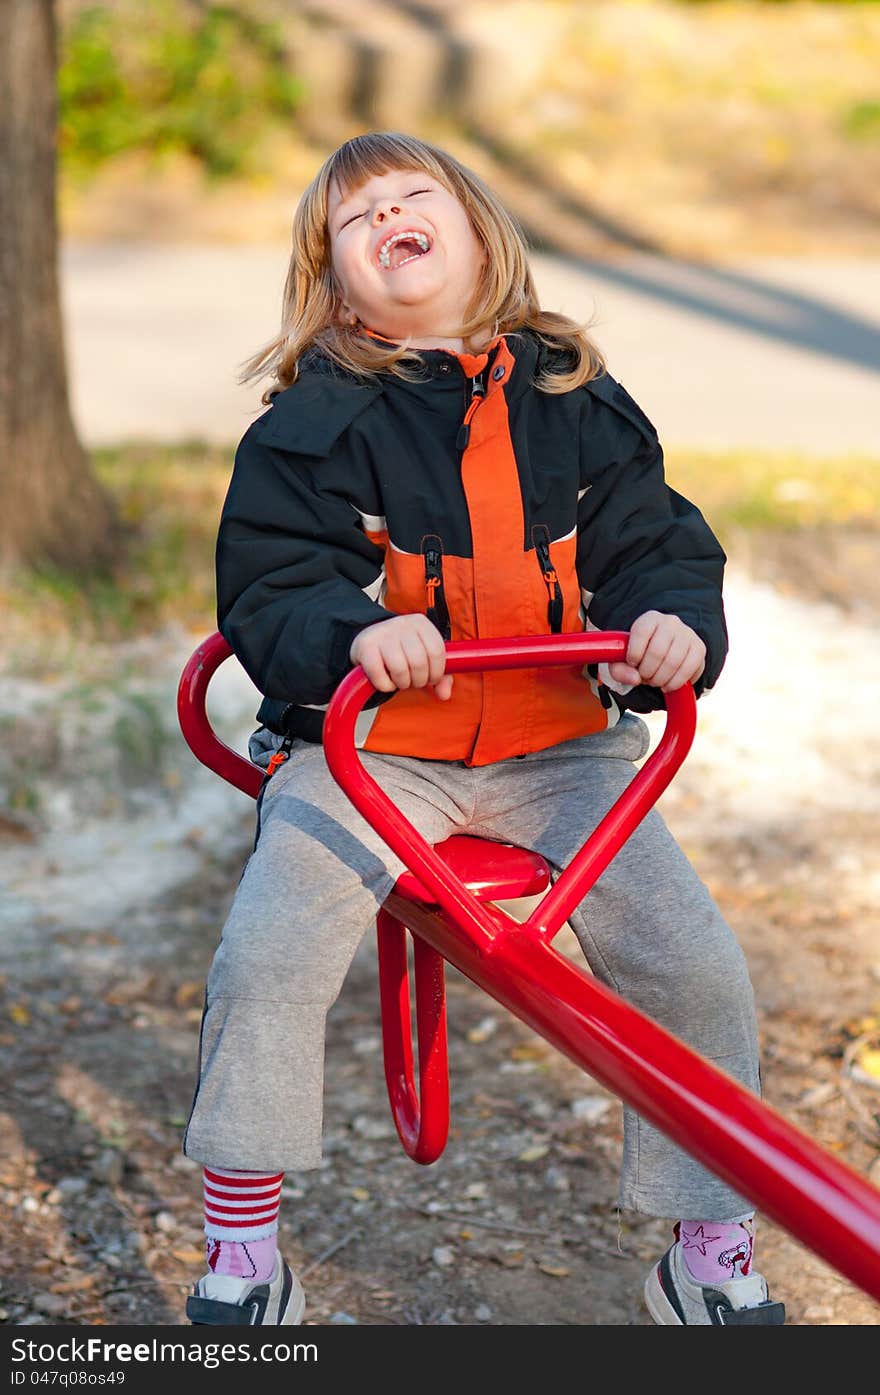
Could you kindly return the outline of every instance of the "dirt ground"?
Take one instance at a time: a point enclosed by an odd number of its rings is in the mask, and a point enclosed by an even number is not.
[[[307,1324],[646,1325],[641,1289],[646,1267],[668,1244],[669,1222],[616,1213],[622,1115],[618,1101],[452,970],[448,983],[453,1132],[443,1157],[427,1169],[406,1158],[393,1131],[383,1080],[373,944],[363,945],[330,1020],[324,1163],[319,1171],[286,1176],[281,1244],[308,1289]],[[191,1097],[204,975],[252,838],[251,817],[242,817],[240,846],[218,858],[204,840],[200,873],[188,884],[122,918],[113,931],[34,925],[34,950],[20,974],[5,981],[0,1018],[7,1098],[0,1113],[0,1184],[5,1242],[0,1253],[0,1319],[7,1324],[180,1324],[189,1283],[202,1271],[200,1171],[181,1156],[180,1141]],[[852,1047],[880,1027],[880,914],[869,870],[877,851],[872,811],[855,809],[830,823],[821,810],[797,809],[759,837],[694,813],[706,800],[686,765],[663,802],[672,830],[687,826],[686,850],[744,944],[758,994],[766,1100],[823,1145],[880,1184],[880,1089],[851,1070]],[[758,1261],[794,1325],[877,1325],[880,1309],[861,1291],[763,1217],[758,1230]],[[859,605],[876,606],[859,578]]]

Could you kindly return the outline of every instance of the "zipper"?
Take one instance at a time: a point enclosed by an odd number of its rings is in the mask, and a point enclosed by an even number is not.
[[[438,535],[426,535],[422,540],[421,549],[424,560],[425,580],[427,595],[426,615],[439,631],[446,642],[451,638],[450,618],[444,591],[442,568],[442,541]]]
[[[548,594],[547,614],[551,633],[561,633],[563,614],[563,599],[561,587],[551,559],[549,530],[546,525],[532,525],[532,538],[536,554]]]
[[[282,745],[273,755],[269,761],[264,779],[264,784],[268,782],[275,773],[279,766],[286,762],[289,757],[292,747],[294,738],[292,734],[287,734],[284,738]]]
[[[457,449],[464,451],[469,443],[471,421],[486,392],[485,377],[485,369],[471,379],[471,399],[466,411],[462,424],[459,429],[456,442]]]

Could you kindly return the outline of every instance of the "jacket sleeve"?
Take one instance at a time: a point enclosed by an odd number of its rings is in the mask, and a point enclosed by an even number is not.
[[[725,553],[698,509],[666,484],[662,451],[655,428],[624,388],[607,375],[587,386],[581,421],[581,498],[579,506],[577,560],[579,579],[588,601],[587,616],[598,629],[626,630],[648,609],[676,615],[699,635],[707,649],[704,673],[695,685],[696,696],[715,685],[726,657],[728,644],[722,596]],[[664,707],[661,690],[642,684],[617,699],[620,706],[643,712]]]
[[[363,627],[391,617],[372,597],[379,594],[383,571],[383,552],[365,536],[357,510],[332,483],[345,475],[346,453],[357,450],[357,445],[342,435],[329,456],[311,457],[275,447],[260,439],[265,416],[252,425],[240,443],[220,523],[216,549],[216,573],[219,627],[257,688],[268,698],[300,704],[324,705],[350,667],[349,648],[354,637]]]

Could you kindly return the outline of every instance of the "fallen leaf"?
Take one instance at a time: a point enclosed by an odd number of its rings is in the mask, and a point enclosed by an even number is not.
[[[549,1151],[548,1145],[535,1145],[526,1149],[518,1155],[518,1160],[525,1162],[531,1162],[536,1161],[545,1156]]]
[[[8,1010],[10,1019],[18,1025],[28,1025],[31,1021],[31,1015],[29,1009],[22,1003],[12,1003]]]
[[[863,1074],[868,1078],[870,1083],[880,1084],[880,1048],[865,1045],[854,1057],[854,1063]]]
[[[103,995],[103,1000],[107,1005],[120,1006],[129,1005],[143,999],[156,982],[156,974],[148,973],[129,980],[119,982]]]
[[[497,1019],[490,1017],[485,1017],[474,1027],[468,1030],[467,1034],[467,1040],[472,1043],[477,1044],[484,1042],[493,1034],[497,1026]]]
[[[203,1249],[192,1247],[192,1248],[175,1249],[171,1251],[173,1257],[183,1263],[190,1264],[195,1264],[203,1262],[205,1258],[205,1253]]]
[[[50,1290],[54,1293],[63,1294],[87,1289],[96,1285],[102,1276],[92,1273],[85,1273],[62,1281],[53,1283]]]
[[[510,1252],[504,1252],[489,1257],[493,1258],[504,1267],[513,1268],[522,1266],[524,1262],[524,1250],[517,1250]]]
[[[537,1266],[541,1272],[554,1277],[568,1277],[571,1271],[563,1265],[543,1260],[539,1260]]]
[[[187,981],[179,985],[174,994],[174,1001],[176,1006],[184,1008],[203,1003],[205,988],[204,981]]]

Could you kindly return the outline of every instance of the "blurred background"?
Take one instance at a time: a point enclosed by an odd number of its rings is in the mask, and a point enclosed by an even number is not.
[[[215,628],[212,544],[236,446],[269,383],[241,387],[239,365],[277,332],[292,213],[302,190],[338,142],[367,129],[403,129],[442,144],[493,185],[528,233],[543,304],[589,322],[610,366],[658,427],[671,483],[699,504],[727,548],[731,658],[717,690],[704,699],[695,750],[664,804],[668,820],[740,932],[755,967],[762,1020],[795,1100],[834,1080],[816,1105],[859,1166],[876,1166],[880,955],[876,706],[880,688],[880,472],[880,5],[873,3],[679,3],[674,0],[229,0],[8,0],[0,9],[0,300],[0,609],[0,826],[2,1045],[28,1054],[35,1101],[52,1093],[59,1131],[79,1110],[98,1185],[117,1185],[142,1145],[144,1167],[177,1146],[205,968],[252,831],[253,805],[195,765],[176,728],[175,683],[196,642]],[[46,1246],[61,1204],[44,1137],[18,1105],[10,1116],[8,1183],[19,1205],[21,1168],[31,1168],[32,1210],[22,1213],[22,1245]],[[88,1284],[62,1298],[45,1278],[11,1320],[160,1313],[169,1271],[143,1310]],[[120,1053],[138,1022],[154,1138],[142,1140],[97,1062],[111,1030]],[[227,663],[211,690],[217,729],[241,750],[259,700],[245,676]],[[826,1315],[801,1320],[870,1321],[845,1285]],[[852,1046],[866,1105],[840,1086],[840,1063]],[[67,1076],[38,1054],[64,1037]],[[129,1253],[113,1235],[95,1254]]]

